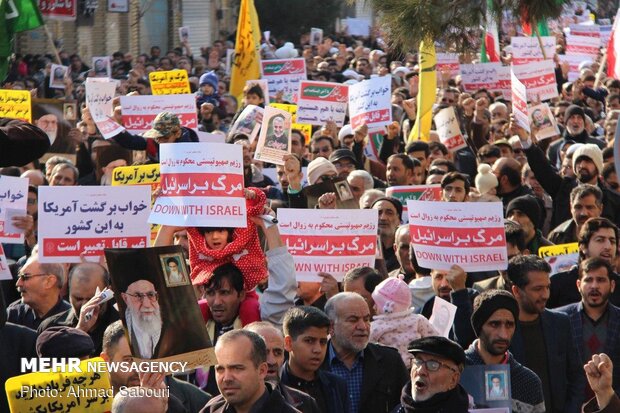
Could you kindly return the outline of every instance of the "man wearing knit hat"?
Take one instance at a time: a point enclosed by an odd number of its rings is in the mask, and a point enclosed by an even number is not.
[[[473,342],[465,352],[466,361],[467,365],[483,365],[510,364],[512,408],[512,412],[544,413],[545,407],[541,381],[536,374],[526,367],[517,362],[508,350],[514,333],[519,314],[519,308],[516,300],[509,292],[502,290],[487,290],[475,298],[471,322],[474,330],[479,338]]]
[[[510,219],[519,223],[525,232],[525,239],[527,248],[531,254],[537,255],[540,247],[555,245],[543,237],[540,229],[541,215],[540,201],[534,195],[525,195],[513,199],[508,205],[506,211],[506,218]]]
[[[431,336],[412,341],[408,346],[408,350],[414,357],[410,376],[411,380],[403,387],[400,405],[392,412],[397,413],[436,412],[467,413],[469,405],[468,395],[465,390],[459,383],[465,360],[463,349],[455,342],[442,336]]]
[[[584,145],[575,150],[572,159],[576,178],[567,176],[563,177],[553,168],[552,164],[539,147],[533,144],[529,133],[522,128],[517,126],[515,122],[511,121],[511,130],[519,136],[521,145],[524,149],[530,166],[542,187],[553,199],[553,214],[551,224],[553,228],[571,218],[570,211],[569,194],[576,185],[589,183],[598,186],[603,193],[603,211],[601,215],[613,221],[616,225],[620,225],[620,195],[606,186],[599,176],[602,171],[602,152],[594,145]]]

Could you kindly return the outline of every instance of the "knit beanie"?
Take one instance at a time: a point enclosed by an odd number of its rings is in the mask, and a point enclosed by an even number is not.
[[[497,310],[504,309],[508,310],[513,314],[515,322],[518,320],[519,312],[519,308],[516,300],[509,291],[501,290],[486,290],[474,299],[473,310],[471,318],[471,323],[477,337],[478,335],[479,337],[482,327],[486,322]]]
[[[575,170],[575,166],[580,157],[586,157],[592,160],[595,165],[597,169],[597,174],[600,175],[603,169],[603,157],[601,149],[595,144],[584,144],[575,150],[573,154],[572,160],[573,170]]]
[[[218,78],[214,71],[212,71],[202,74],[199,81],[199,86],[201,87],[208,84],[209,85],[213,87],[214,91],[217,91],[218,87]]]
[[[407,284],[399,278],[394,277],[390,277],[378,284],[373,291],[372,296],[376,306],[378,314],[386,314],[402,312],[410,308],[411,306],[411,293]]]
[[[570,105],[566,110],[566,111],[564,115],[564,119],[566,120],[570,119],[570,117],[574,115],[578,115],[581,116],[584,122],[586,121],[585,117],[585,113],[583,108],[577,105]]]
[[[528,216],[535,228],[540,228],[541,212],[539,203],[536,197],[532,195],[523,195],[512,200],[508,205],[506,211],[506,217],[509,217],[513,210],[518,210]]]
[[[475,179],[475,185],[480,194],[483,195],[487,193],[492,189],[498,187],[498,181],[496,176],[492,173],[492,169],[490,165],[485,163],[483,163],[478,166],[478,173]]]
[[[315,159],[309,163],[307,169],[308,181],[310,185],[315,184],[318,179],[322,176],[331,172],[334,176],[338,173],[334,165],[329,161],[322,157],[320,157]]]

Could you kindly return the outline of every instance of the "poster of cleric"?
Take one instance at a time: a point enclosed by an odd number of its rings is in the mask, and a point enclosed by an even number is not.
[[[186,369],[215,364],[212,345],[208,337],[204,321],[190,279],[182,248],[177,245],[142,249],[106,249],[105,254],[111,276],[113,289],[132,354],[135,359],[167,362],[172,361],[184,361],[188,363]]]

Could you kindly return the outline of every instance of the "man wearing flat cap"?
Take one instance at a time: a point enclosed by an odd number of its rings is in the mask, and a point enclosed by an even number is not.
[[[516,299],[508,292],[504,290],[488,290],[475,297],[471,322],[478,339],[473,342],[465,352],[466,361],[467,365],[483,365],[510,364],[512,407],[512,413],[545,413],[545,406],[541,381],[537,375],[529,369],[517,362],[508,350],[514,333],[519,314],[519,308]]]
[[[394,409],[392,413],[437,412],[467,413],[469,405],[468,396],[464,388],[459,384],[460,378],[465,362],[465,354],[459,344],[447,338],[439,336],[431,336],[412,341],[408,347],[408,351],[414,355],[410,377],[411,381],[406,384],[402,391],[400,405]]]

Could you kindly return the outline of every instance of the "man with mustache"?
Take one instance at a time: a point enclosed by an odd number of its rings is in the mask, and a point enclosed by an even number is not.
[[[568,315],[574,332],[573,339],[575,341],[578,359],[583,364],[587,363],[593,355],[603,351],[611,357],[614,365],[620,365],[620,341],[616,340],[620,332],[620,308],[610,303],[610,297],[615,290],[616,283],[612,268],[608,261],[599,257],[592,257],[582,261],[579,266],[579,278],[577,282],[577,287],[582,298],[580,302],[567,305],[556,310]],[[620,393],[620,369],[615,368],[613,372],[613,388],[616,393]]]
[[[460,378],[465,362],[465,355],[463,350],[456,342],[440,336],[434,336],[413,340],[408,347],[408,351],[414,355],[413,363],[411,371],[411,380],[403,387],[400,406],[392,412],[397,413],[436,412],[467,413],[469,404],[467,392],[459,383]]]
[[[509,261],[507,273],[512,285],[512,292],[519,305],[518,321],[511,343],[510,349],[515,359],[536,373],[541,380],[545,402],[546,412],[551,413],[561,412],[578,413],[584,400],[583,391],[585,383],[581,369],[582,364],[577,358],[568,317],[545,309],[549,294],[550,283],[549,274],[551,267],[546,261],[534,255],[521,255]]]
[[[584,223],[590,218],[600,217],[603,207],[603,192],[596,186],[588,184],[584,184],[576,187],[572,190],[570,195],[571,219],[565,221],[550,232],[548,238],[552,243],[557,244],[573,243],[578,241],[578,235]]]
[[[358,293],[344,292],[335,295],[329,299],[325,306],[325,311],[331,321],[330,334],[331,338],[328,343],[327,352],[322,368],[328,370],[345,379],[348,387],[351,413],[389,413],[400,401],[400,392],[407,380],[408,375],[404,364],[397,350],[390,347],[369,343],[370,323],[370,312],[367,302]]]
[[[599,257],[609,262],[612,267],[618,251],[618,227],[606,218],[599,217],[587,220],[581,229],[579,237],[579,254],[580,260],[584,260],[588,258]],[[578,278],[578,267],[574,266],[569,270],[560,272],[551,276],[551,287],[549,299],[547,303],[547,307],[552,309],[581,301],[581,296],[576,286]],[[610,297],[611,304],[620,305],[620,292],[614,292]],[[618,276],[614,272],[614,277]]]
[[[162,335],[162,321],[158,299],[158,295],[153,284],[149,280],[141,279],[130,284],[127,288],[125,292],[121,294],[126,306],[125,317],[126,324],[130,334],[130,342],[134,355],[139,355],[140,358],[149,359],[155,357],[157,353],[156,349]]]
[[[518,362],[508,350],[514,333],[519,314],[519,308],[516,300],[509,292],[502,290],[489,290],[483,292],[475,298],[471,322],[478,337],[465,352],[466,364],[471,365],[485,365],[510,364],[512,411],[516,413],[545,413],[545,406],[541,381],[535,373]]]

